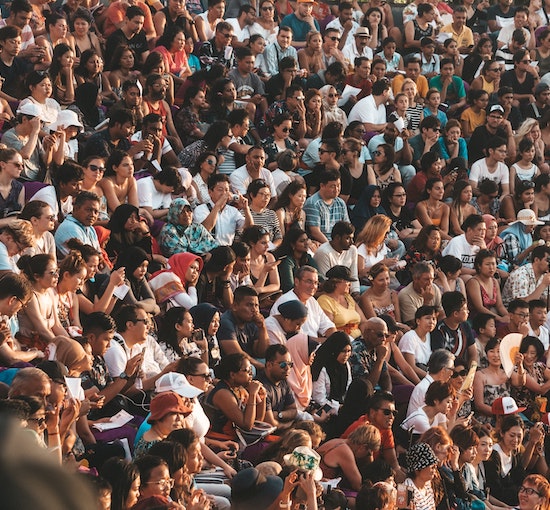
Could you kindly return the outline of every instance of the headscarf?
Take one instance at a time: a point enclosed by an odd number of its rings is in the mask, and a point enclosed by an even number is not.
[[[331,108],[329,105],[327,99],[330,89],[334,87],[331,85],[325,85],[318,90],[321,94],[323,107],[330,110]]]
[[[108,255],[104,248],[106,244],[110,237],[111,232],[106,228],[102,226],[93,226],[94,229],[98,238],[98,243],[99,241],[101,255],[103,263],[110,269],[113,270],[113,264],[110,260]]]
[[[167,223],[171,224],[177,228],[185,228],[180,225],[179,218],[185,206],[191,207],[188,201],[182,198],[178,198],[173,200],[169,208],[167,216]]]
[[[131,204],[121,204],[114,210],[108,223],[107,228],[113,233],[117,233],[119,234],[124,233],[124,226],[126,222],[134,212],[139,218],[139,209]]]
[[[169,272],[175,274],[181,281],[185,287],[185,277],[187,270],[191,264],[196,260],[199,262],[199,273],[202,271],[204,263],[200,256],[186,252],[182,252],[172,255],[168,260],[167,269],[162,270],[157,272],[152,275],[153,278],[163,273]]]
[[[377,208],[373,208],[370,203],[375,191],[379,191],[381,195],[381,187],[374,185],[367,185],[361,194],[357,203],[351,212],[350,217],[352,224],[355,226],[356,232],[360,232],[363,228],[365,224],[371,217],[379,214],[386,215],[385,209],[380,204]]]
[[[193,318],[193,322],[196,327],[202,329],[207,335],[211,323],[214,316],[219,311],[216,307],[209,303],[201,303],[197,305],[192,307],[189,311]]]
[[[351,345],[350,338],[345,332],[337,331],[328,337],[326,341],[319,347],[314,361],[311,368],[313,379],[314,381],[318,380],[321,371],[324,367],[330,379],[330,393],[327,398],[342,403],[346,392],[349,372],[347,366],[342,364],[337,361],[337,357],[345,347]]]
[[[486,245],[488,250],[494,251],[498,254],[499,251],[503,242],[502,238],[497,235],[495,238],[489,241],[485,238]],[[496,222],[496,218],[489,214],[483,214],[482,216],[488,230],[490,224],[493,222]]]
[[[145,260],[150,261],[148,254],[141,248],[136,246],[131,246],[124,249],[118,256],[114,268],[114,270],[124,266],[127,279],[133,279],[133,273]]]
[[[308,336],[300,332],[287,340],[286,345],[294,365],[291,369],[288,375],[287,382],[300,405],[304,410],[309,404],[311,399],[313,386],[313,381],[309,361]]]
[[[84,359],[87,355],[82,346],[77,341],[67,338],[57,343],[55,355],[57,360],[65,365],[69,370],[78,363]]]

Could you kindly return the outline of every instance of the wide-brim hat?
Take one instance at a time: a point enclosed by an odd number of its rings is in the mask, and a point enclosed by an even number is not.
[[[407,465],[409,472],[416,472],[430,466],[438,464],[438,459],[430,446],[426,443],[418,443],[411,446],[406,454]]]
[[[510,223],[509,226],[520,222],[528,226],[544,225],[544,222],[538,220],[536,214],[533,210],[529,209],[521,209],[518,213],[515,221]]]
[[[292,453],[283,456],[284,465],[306,472],[314,472],[314,478],[317,482],[322,479],[323,475],[322,471],[319,467],[321,458],[319,454],[307,446],[299,446],[294,449]]]

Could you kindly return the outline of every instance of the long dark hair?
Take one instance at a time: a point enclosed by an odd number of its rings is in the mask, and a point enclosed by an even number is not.
[[[51,65],[49,71],[52,82],[56,82],[55,81],[59,74],[61,69],[61,65],[60,61],[62,56],[69,51],[73,51],[71,47],[65,43],[61,43],[54,47]],[[66,79],[64,75],[59,75],[62,84],[65,85],[65,79]]]
[[[273,254],[276,259],[280,258],[284,256],[293,256],[294,251],[291,244],[295,244],[300,237],[307,234],[303,229],[295,227],[297,228],[292,228],[287,231],[284,236],[281,245],[277,247]],[[297,261],[300,265],[306,264],[307,252],[302,255],[301,260]]]
[[[120,69],[120,61],[122,56],[126,51],[130,51],[134,57],[134,65],[135,63],[135,53],[128,45],[124,44],[116,47],[116,48],[111,59],[110,66],[112,71]]]
[[[173,307],[166,311],[159,328],[159,340],[169,346],[181,357],[183,353],[179,344],[175,327],[176,324],[180,324],[183,320],[185,315],[189,311],[183,307]]]
[[[307,192],[307,188],[305,182],[301,180],[293,180],[286,186],[279,196],[273,208],[275,210],[289,206],[291,199],[291,195],[294,195],[299,191],[304,188]]]
[[[87,63],[92,57],[97,56],[101,57],[97,51],[93,48],[86,50],[81,54],[80,61],[74,72],[78,75],[84,78],[91,78],[87,69],[86,66]]]

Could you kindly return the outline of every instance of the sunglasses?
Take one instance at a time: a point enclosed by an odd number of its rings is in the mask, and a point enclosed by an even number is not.
[[[318,153],[321,154],[332,152],[331,151],[324,149],[320,149],[319,148]]]
[[[261,10],[264,11],[273,11],[273,7],[269,6],[270,7],[262,7]]]
[[[336,97],[337,98],[341,96],[337,93],[329,93],[328,96],[330,98],[334,98]]]
[[[216,165],[216,160],[211,159],[207,159],[204,161],[210,165],[214,165],[212,166]]]
[[[329,37],[330,40],[335,41],[339,41],[341,40],[340,37],[334,36]]]
[[[398,413],[397,410],[385,409],[378,408],[378,410],[382,412],[385,416],[388,416],[393,415],[393,417],[396,417]]]
[[[463,370],[455,372],[454,370],[453,373],[451,376],[451,378],[465,377],[467,375],[468,371],[467,369],[463,369]]]
[[[376,150],[372,152],[372,155],[375,156],[383,155],[385,154],[380,151]]]
[[[283,133],[288,133],[290,132],[290,128],[286,128],[286,127],[282,129]]]
[[[389,333],[380,332],[376,332],[376,336],[379,338],[386,338],[390,336]]]
[[[212,379],[212,377],[210,373],[205,373],[207,374],[191,374],[196,377],[201,377],[206,380]]]
[[[103,172],[105,171],[105,167],[103,166],[98,166],[93,164],[89,164],[91,165],[87,165],[89,166],[87,167],[93,171],[98,171]]]
[[[233,34],[227,33],[222,33],[222,35],[224,38],[229,39],[233,37]]]
[[[292,368],[294,367],[294,362],[290,361],[291,362],[283,361],[278,363],[277,363],[281,369]]]
[[[40,417],[42,418],[29,418],[28,421],[30,421],[37,422],[35,423],[39,426],[41,426],[46,423],[46,418],[44,417]]]

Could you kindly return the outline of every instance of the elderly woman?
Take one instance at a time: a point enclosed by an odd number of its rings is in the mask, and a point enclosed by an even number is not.
[[[322,287],[324,292],[318,299],[319,304],[327,316],[332,320],[339,331],[343,331],[355,339],[361,336],[364,327],[366,323],[366,319],[361,309],[350,294],[351,282],[357,280],[351,276],[349,267],[337,265],[328,270],[326,274],[327,279]]]
[[[271,191],[268,183],[262,179],[254,179],[248,186],[247,193],[250,198],[250,209],[254,224],[255,225],[263,227],[269,235],[269,249],[273,249],[282,243],[282,235],[279,220],[274,210],[268,208],[271,197]]]
[[[336,438],[328,441],[317,449],[322,458],[320,466],[323,471],[323,478],[332,479],[339,477],[343,478],[342,486],[350,489],[356,491],[360,490],[362,483],[362,478],[357,464],[371,463],[374,459],[374,454],[379,451],[381,443],[380,431],[372,425],[368,424],[363,424],[351,433],[347,439]]]
[[[189,252],[201,255],[210,251],[218,246],[218,243],[206,228],[200,224],[192,223],[193,213],[188,201],[182,198],[179,198],[174,200],[170,206],[167,217],[167,222],[163,227],[159,235],[158,240],[160,248],[164,256],[169,257],[177,253],[185,252]]]

